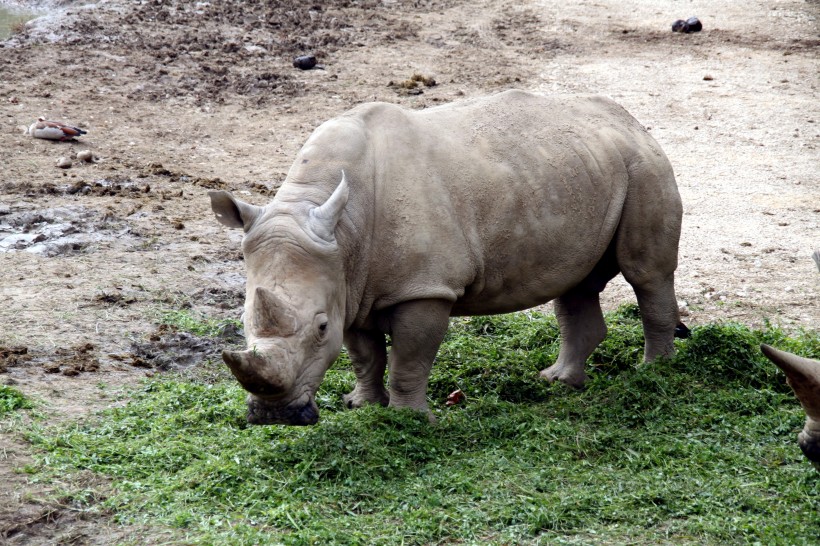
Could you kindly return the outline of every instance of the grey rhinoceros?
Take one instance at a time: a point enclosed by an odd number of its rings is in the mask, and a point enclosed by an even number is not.
[[[809,359],[778,350],[764,344],[760,347],[765,356],[785,372],[788,382],[802,406],[806,415],[806,419],[803,430],[798,434],[798,444],[806,457],[820,470],[820,361]],[[820,271],[820,249],[816,249],[812,256]]]
[[[785,372],[788,382],[802,406],[806,415],[806,419],[803,430],[798,434],[798,444],[806,457],[820,470],[820,362],[775,349],[763,343],[761,349],[765,356]]]
[[[518,90],[412,112],[384,102],[363,104],[319,126],[302,147],[273,201],[264,207],[249,205],[222,191],[210,193],[213,211],[223,225],[245,229],[242,245],[248,274],[244,319],[248,350],[223,353],[224,361],[247,392],[250,423],[306,425],[318,422],[315,392],[345,343],[358,381],[344,400],[349,408],[372,402],[427,411],[426,391],[431,367],[451,316],[506,313],[554,301],[562,340],[557,362],[541,372],[542,377],[580,387],[585,380],[584,362],[607,333],[598,298],[608,281],[620,272],[633,287],[642,313],[646,360],[671,353],[678,312],[674,286],[682,212],[681,201],[669,160],[643,126],[612,100],[598,96],[542,96]],[[389,389],[385,389],[384,372],[388,368]],[[386,334],[392,340],[388,357]]]

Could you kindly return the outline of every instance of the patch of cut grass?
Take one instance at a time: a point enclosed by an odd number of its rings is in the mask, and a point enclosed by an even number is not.
[[[188,310],[162,310],[159,315],[159,321],[161,325],[169,326],[177,330],[187,332],[202,337],[218,337],[223,334],[228,327],[233,328],[238,330],[242,328],[241,322],[233,319],[215,319],[196,314]]]
[[[33,404],[19,391],[9,386],[0,385],[0,417],[18,409],[29,409],[33,407]]]
[[[819,534],[820,475],[803,458],[795,440],[804,416],[779,370],[761,357],[756,345],[763,340],[813,358],[820,357],[820,336],[810,332],[791,337],[772,327],[762,332],[731,324],[696,327],[691,338],[678,344],[678,356],[642,365],[642,333],[634,307],[607,316],[611,335],[590,359],[590,387],[580,392],[538,381],[537,372],[556,358],[558,330],[553,317],[533,312],[454,320],[434,367],[429,394],[439,423],[431,426],[423,414],[375,407],[345,412],[339,398],[353,387],[353,376],[345,356],[328,373],[317,396],[323,418],[316,427],[249,426],[245,421],[244,392],[233,381],[205,384],[167,376],[145,382],[127,406],[103,413],[96,422],[35,431],[29,437],[42,452],[41,463],[31,470],[40,479],[89,470],[111,478],[116,492],[103,503],[122,522],[169,525],[183,529],[191,543],[252,544],[395,544],[686,543],[709,544],[741,543],[813,544]],[[442,402],[455,387],[468,394],[465,403],[447,409]]]

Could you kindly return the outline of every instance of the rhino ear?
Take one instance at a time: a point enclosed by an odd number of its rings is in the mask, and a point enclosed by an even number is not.
[[[207,193],[211,200],[211,207],[219,222],[228,227],[235,228],[242,228],[247,232],[257,217],[261,214],[264,209],[260,207],[246,203],[233,197],[229,192],[223,191],[212,191]]]
[[[308,228],[321,239],[328,242],[335,242],[335,229],[340,219],[348,200],[349,194],[349,189],[344,171],[342,171],[342,178],[340,183],[325,203],[320,206],[311,209],[308,219]]]

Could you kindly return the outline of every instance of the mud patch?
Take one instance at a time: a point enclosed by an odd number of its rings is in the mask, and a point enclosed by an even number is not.
[[[164,371],[190,368],[209,359],[220,358],[216,340],[196,336],[186,332],[178,332],[166,326],[161,326],[155,333],[150,336],[148,341],[143,343],[133,343],[129,354],[114,354],[108,355],[113,359],[125,362],[135,367],[153,369]]]
[[[239,288],[233,289],[229,288],[209,287],[199,291],[194,294],[194,298],[197,303],[217,307],[221,309],[235,309],[239,310],[243,307],[245,295],[244,290]]]
[[[137,302],[139,300],[134,296],[117,292],[103,292],[93,297],[92,304],[102,306],[106,306],[125,307]]]
[[[82,252],[93,243],[129,237],[130,228],[112,220],[110,213],[104,214],[79,206],[66,206],[54,208],[13,212],[11,210],[0,219],[0,253],[20,251],[24,251],[49,257]]]
[[[89,510],[87,506],[75,500],[61,497],[50,500],[28,500],[14,510],[7,509],[0,512],[0,544],[58,544],[62,545],[81,544],[103,544],[92,539],[101,527],[99,520],[102,511],[95,509]],[[81,485],[88,486],[101,483],[100,478],[82,473],[79,478]],[[89,499],[99,502],[105,499],[98,494]]]

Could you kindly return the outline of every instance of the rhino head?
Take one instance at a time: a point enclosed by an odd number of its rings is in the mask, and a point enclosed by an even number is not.
[[[803,431],[798,434],[798,444],[806,457],[820,470],[820,362],[775,349],[763,343],[761,349],[765,356],[785,372],[788,383],[792,388],[807,416]]]
[[[345,316],[345,283],[341,254],[334,234],[348,199],[348,187],[343,173],[342,180],[327,201],[318,206],[306,204],[304,200],[276,202],[264,208],[242,202],[225,191],[209,192],[212,208],[218,220],[228,227],[245,229],[242,247],[247,270],[247,281],[244,322],[248,350],[222,352],[223,360],[248,394],[248,421],[253,424],[311,425],[317,422],[319,417],[315,395],[322,378],[341,350]]]

